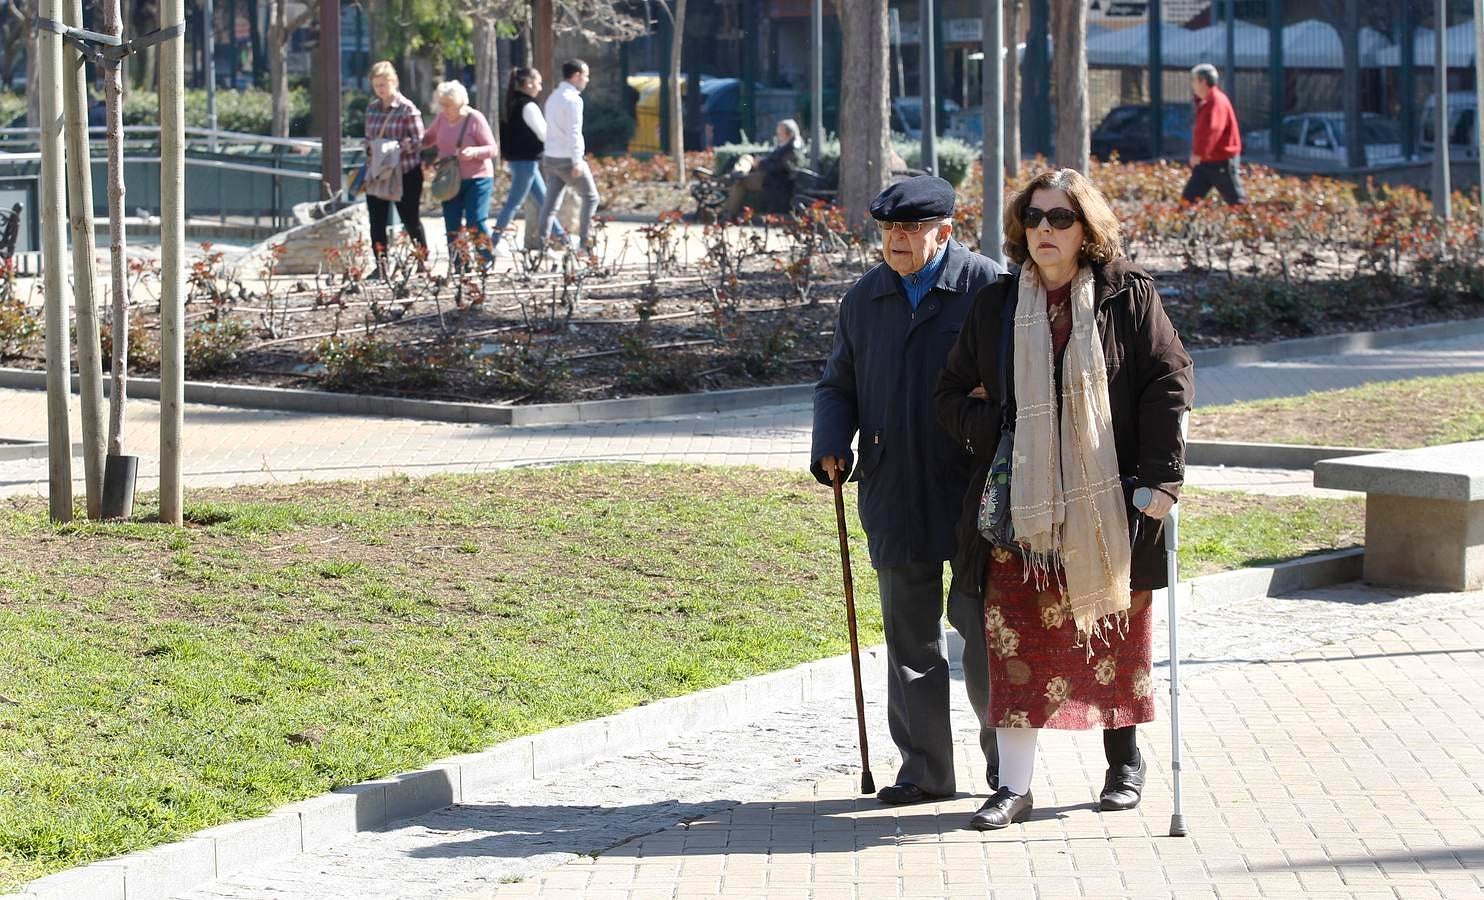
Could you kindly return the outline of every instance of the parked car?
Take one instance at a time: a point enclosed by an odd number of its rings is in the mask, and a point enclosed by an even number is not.
[[[1478,159],[1477,96],[1472,92],[1448,92],[1449,150],[1450,159]],[[1418,148],[1425,154],[1432,155],[1435,145],[1436,94],[1428,96],[1421,117],[1421,137]]]
[[[1348,163],[1344,112],[1324,111],[1290,115],[1283,118],[1282,135],[1284,161],[1311,163],[1318,168],[1345,167]],[[1366,166],[1384,165],[1404,161],[1400,125],[1396,120],[1374,113],[1365,113],[1361,116]],[[1253,131],[1244,138],[1244,155],[1268,156],[1273,152],[1273,146],[1269,130]]]
[[[910,140],[920,140],[922,133],[922,101],[920,96],[904,96],[893,98],[891,106],[891,130],[903,134]],[[940,132],[944,130],[955,114],[961,110],[956,101],[944,99],[944,121],[938,122]]]
[[[1091,136],[1091,154],[1106,161],[1115,151],[1119,158],[1126,161],[1154,159],[1150,106],[1146,104],[1117,106],[1108,112]],[[1193,124],[1193,105],[1186,103],[1170,103],[1162,106],[1162,156],[1178,158],[1189,157]]]

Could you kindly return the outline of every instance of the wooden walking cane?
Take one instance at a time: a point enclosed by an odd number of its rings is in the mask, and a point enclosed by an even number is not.
[[[852,669],[862,767],[861,790],[863,794],[874,794],[876,790],[870,767],[857,629],[852,573],[850,561],[841,472],[837,468],[832,477],[843,576]]]

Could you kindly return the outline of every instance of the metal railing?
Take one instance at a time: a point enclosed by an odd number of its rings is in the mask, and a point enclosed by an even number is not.
[[[223,225],[234,222],[260,230],[266,225],[277,231],[292,223],[292,208],[301,202],[322,200],[319,139],[283,137],[192,127],[186,129],[187,217],[195,221],[215,219]],[[124,126],[125,177],[129,212],[159,213],[159,128],[151,125]],[[4,128],[0,130],[0,177],[24,178],[39,174],[38,128]],[[95,212],[106,216],[106,128],[90,126]],[[359,165],[362,152],[360,139],[345,139],[345,165]]]

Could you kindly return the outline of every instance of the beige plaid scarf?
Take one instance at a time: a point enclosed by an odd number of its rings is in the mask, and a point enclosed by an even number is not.
[[[1071,291],[1072,333],[1064,352],[1060,412],[1054,398],[1055,369],[1046,290],[1033,263],[1027,262],[1021,273],[1015,324],[1014,370],[1017,411],[1011,482],[1011,513],[1015,539],[1026,548],[1038,583],[1045,586],[1060,565],[1064,580],[1061,586],[1078,630],[1078,647],[1085,643],[1091,655],[1092,641],[1109,624],[1123,634],[1130,605],[1130,549],[1127,518],[1113,435],[1104,355],[1095,320],[1094,281],[1090,268],[1082,267],[1074,278]]]

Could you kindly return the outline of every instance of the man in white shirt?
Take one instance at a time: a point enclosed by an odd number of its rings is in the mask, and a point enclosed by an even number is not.
[[[550,235],[567,188],[571,187],[582,192],[582,203],[580,217],[580,249],[591,253],[590,234],[591,222],[599,203],[599,195],[591,172],[585,160],[585,144],[582,131],[584,103],[580,93],[588,85],[590,76],[588,64],[578,58],[562,63],[563,80],[545,102],[546,131],[543,166],[547,198],[541,210],[539,235]]]

